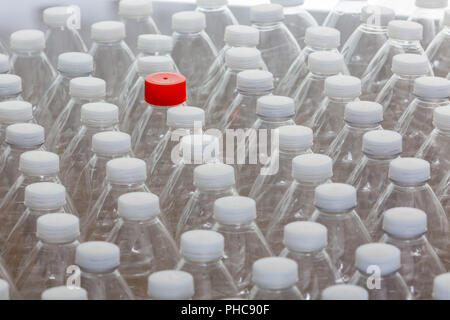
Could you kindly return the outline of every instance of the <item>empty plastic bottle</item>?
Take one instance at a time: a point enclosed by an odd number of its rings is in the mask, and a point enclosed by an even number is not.
[[[445,273],[436,277],[433,281],[433,300],[450,300],[450,273]]]
[[[355,285],[345,284],[338,284],[329,287],[322,291],[321,300],[368,300],[368,294],[367,290],[361,287]]]
[[[383,109],[381,105],[377,103],[368,101],[356,101],[348,103],[345,107],[344,118],[344,126],[331,143],[329,148],[326,153],[333,159],[333,180],[336,182],[346,182],[355,168],[359,163],[364,154],[362,149],[363,141],[363,137],[366,132],[384,129],[380,126],[383,119]]]
[[[0,74],[6,74],[10,73],[9,57],[6,55],[0,53]]]
[[[22,81],[20,77],[16,75],[8,74],[0,74],[0,102],[4,101],[15,100],[22,100]]]
[[[191,274],[183,271],[171,270],[166,270],[162,271],[159,271],[152,274],[148,277],[148,297],[153,300],[191,300],[194,295],[194,279]]]
[[[249,300],[304,300],[303,296],[297,286],[298,278],[298,265],[294,260],[280,257],[268,257],[257,260],[253,265],[252,272],[252,278],[254,285],[249,296]]]
[[[159,204],[159,200],[157,196],[148,192],[134,192],[121,195],[118,199],[118,213],[120,217],[115,224],[107,238],[108,242],[115,243],[120,249],[121,254],[119,270],[122,275],[127,282],[135,297],[139,299],[145,299],[147,296],[147,278],[154,272],[174,268],[179,258],[178,251],[175,242],[166,228],[159,218],[160,211]]]
[[[381,243],[370,243],[358,247],[355,253],[355,263],[357,270],[350,281],[350,283],[365,288],[369,294],[369,300],[411,300],[412,296],[403,278],[399,272],[401,268],[401,251],[393,245]],[[371,279],[376,275],[377,279]]]
[[[67,284],[66,280],[70,273],[69,267],[75,264],[75,254],[76,248],[79,244],[78,238],[80,234],[78,218],[74,215],[63,213],[50,213],[39,217],[36,222],[36,236],[38,240],[37,244],[23,260],[23,269],[17,277],[17,286],[24,299],[31,300],[38,300],[44,290],[53,287]]]
[[[354,209],[357,203],[356,198],[356,189],[350,185],[337,183],[329,183],[320,185],[316,188],[314,202],[316,210],[309,220],[323,224],[328,230],[328,239],[327,250],[333,264],[341,275],[343,281],[348,283],[355,270],[355,251],[359,246],[371,241],[369,233],[363,223]]]
[[[317,186],[325,183],[329,183],[332,176],[332,161],[328,156],[317,154],[306,154],[295,157],[292,161],[292,174],[293,180],[292,182],[282,197],[280,197],[272,214],[265,236],[272,249],[275,254],[279,254],[284,249],[284,226],[292,222],[309,220],[315,211],[314,202],[314,194]]]
[[[79,278],[81,283],[81,287],[87,291],[89,300],[133,300],[134,296],[118,269],[120,262],[120,250],[118,246],[107,242],[97,241],[81,243],[76,250],[75,259],[75,263],[81,268]]]
[[[318,223],[303,221],[288,223],[284,228],[284,241],[285,247],[279,256],[292,259],[298,263],[298,287],[303,294],[306,300],[319,300],[321,291],[341,280],[340,276],[325,249],[327,245],[327,228]]]
[[[450,62],[446,55],[450,47],[450,10],[445,10],[445,15],[443,21],[443,28],[430,43],[426,49],[426,53],[431,64],[433,68],[435,76],[442,77],[447,77],[450,69]]]
[[[428,300],[432,299],[433,280],[436,276],[446,271],[443,264],[430,244],[426,236],[427,228],[427,216],[422,210],[411,208],[394,208],[385,212],[383,216],[383,230],[385,233],[379,241],[393,245],[401,250],[401,257],[402,267],[399,272],[403,277],[414,299],[424,299]]]
[[[33,123],[34,121],[32,106],[29,102],[18,100],[0,101],[0,144],[4,143],[6,132],[6,128],[10,125],[17,123]]]
[[[180,249],[182,257],[175,269],[190,273],[194,279],[195,293],[192,299],[199,300],[205,300],[220,299],[234,297],[238,296],[238,289],[229,271],[223,262],[224,248],[224,237],[220,234],[216,232],[208,230],[192,230],[182,234]]]
[[[43,32],[39,30],[28,29],[14,32],[10,37],[10,45],[12,52],[10,59],[10,65],[15,74],[21,77],[23,86],[22,97],[35,107],[41,97],[56,77],[56,73],[44,51],[45,47],[45,37]]]
[[[41,293],[41,300],[87,300],[87,292],[85,289],[74,286],[69,287],[65,285],[64,286],[60,286],[47,289]]]
[[[415,79],[413,93],[415,98],[409,105],[400,118],[395,128],[403,137],[404,145],[403,156],[414,156],[429,135],[434,130],[433,119],[434,109],[444,106],[450,106],[450,102],[448,98],[450,94],[450,81],[444,78],[434,77],[423,77]]]

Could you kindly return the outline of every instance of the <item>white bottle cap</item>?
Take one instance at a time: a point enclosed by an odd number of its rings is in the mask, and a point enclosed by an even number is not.
[[[34,209],[40,209],[44,210],[49,209],[57,209],[63,207],[66,203],[66,190],[64,186],[60,184],[48,182],[40,182],[28,185],[25,189],[24,202],[25,206]]]
[[[450,300],[450,272],[446,273],[436,276],[433,281],[433,299],[436,300]]]
[[[388,130],[374,130],[364,134],[363,137],[362,150],[366,155],[379,156],[391,156],[402,153],[402,136],[398,133],[394,131]]]
[[[393,57],[392,64],[392,72],[396,74],[411,75],[420,75],[427,74],[429,69],[429,63],[427,58],[425,55],[411,54],[398,54]]]
[[[219,163],[211,163],[197,166],[194,170],[193,182],[196,187],[204,189],[218,189],[229,188],[235,184],[235,179],[234,168],[230,165]]]
[[[352,186],[348,184],[338,183],[327,183],[318,186],[315,190],[315,196],[314,203],[317,208],[328,211],[342,211],[351,209],[356,206],[356,189]]]
[[[394,20],[389,22],[388,27],[388,34],[389,38],[398,40],[409,41],[418,41],[422,40],[423,36],[423,26],[417,22],[400,20]]]
[[[196,0],[197,6],[204,8],[208,8],[211,9],[216,8],[227,5],[228,4],[228,0]]]
[[[327,246],[327,228],[323,225],[315,222],[301,221],[297,221],[285,225],[284,230],[284,245],[290,250],[302,252],[311,252],[323,249]]]
[[[135,158],[117,158],[108,161],[106,165],[106,174],[107,180],[111,183],[125,184],[129,184],[143,182],[147,179],[146,164],[143,160]]]
[[[295,104],[293,98],[282,96],[269,95],[258,98],[257,103],[257,115],[259,116],[271,118],[279,118],[290,117],[294,115],[295,111]]]
[[[173,128],[185,128],[187,129],[194,128],[194,125],[199,124],[203,127],[205,120],[205,113],[203,109],[197,107],[185,106],[179,106],[181,107],[172,108],[168,109],[167,114],[167,126]]]
[[[82,105],[81,112],[81,122],[86,125],[89,126],[108,127],[118,123],[118,108],[116,105],[104,102],[95,102],[93,103],[89,103]]]
[[[267,257],[258,260],[253,263],[252,281],[259,287],[270,289],[281,289],[290,287],[295,285],[298,280],[298,266],[295,261],[287,258],[279,257]]]
[[[206,230],[193,230],[185,232],[181,235],[180,248],[182,256],[190,260],[198,262],[206,262],[213,261],[219,259],[223,256],[224,250],[224,238],[221,234],[214,231]]]
[[[219,139],[215,136],[203,134],[195,134],[193,135],[187,135],[181,138],[180,147],[180,151],[186,161],[194,159],[195,160],[199,158],[204,163],[208,162],[218,156],[219,148]]]
[[[36,151],[29,151],[25,152],[20,155],[19,166],[19,171],[27,175],[32,176],[37,176],[54,175],[59,172],[59,158],[57,154],[51,152],[35,150]]]
[[[44,128],[40,125],[29,123],[18,123],[10,125],[6,128],[5,142],[12,145],[23,147],[37,147],[43,144],[45,139]]]
[[[149,219],[159,215],[160,211],[159,200],[158,196],[152,193],[148,192],[133,192],[121,195],[118,199],[118,211],[120,216],[127,220],[141,221]]]
[[[274,81],[272,73],[267,71],[257,70],[246,70],[238,73],[237,78],[237,89],[244,92],[260,92],[269,91],[274,88]]]
[[[327,288],[322,291],[321,300],[367,300],[369,299],[367,290],[359,286],[347,284],[337,284],[339,285],[334,285]]]
[[[310,54],[308,58],[308,66],[311,72],[320,74],[329,75],[335,75],[341,72],[343,68],[344,64],[344,60],[342,55],[338,53],[334,52],[324,51],[317,51]]]
[[[334,28],[327,27],[321,26],[314,26],[306,29],[305,36],[305,44],[310,47],[315,48],[319,48],[323,50],[337,49],[340,45],[340,31]]]
[[[244,25],[230,25],[225,28],[224,40],[229,46],[234,47],[256,47],[259,43],[259,30],[253,27],[248,26]]]
[[[445,9],[448,5],[448,0],[415,0],[415,3],[416,7],[428,9]]]
[[[413,91],[416,96],[431,99],[441,99],[448,98],[450,94],[450,81],[447,79],[439,77],[421,77],[416,79],[415,78]]]
[[[379,123],[383,121],[383,108],[381,104],[375,102],[369,101],[356,101],[346,104],[345,109],[344,118],[346,122],[358,124],[374,124]]]
[[[256,203],[252,198],[240,196],[230,196],[217,199],[214,203],[214,218],[217,222],[225,224],[238,224],[247,223],[252,221],[256,219]]]
[[[362,8],[361,15],[360,17],[362,22],[368,25],[375,26],[388,26],[389,22],[395,19],[395,11],[389,8],[381,6],[368,5]]]
[[[22,81],[20,77],[16,75],[8,74],[0,74],[0,96],[16,95],[22,92]]]
[[[168,53],[172,51],[173,47],[173,40],[171,36],[156,34],[143,34],[138,36],[137,47],[138,51],[142,52],[146,54],[163,53]]]
[[[2,279],[0,279],[0,300],[10,300],[9,290],[9,286],[8,282]]]
[[[99,272],[109,271],[118,267],[120,263],[120,250],[118,246],[114,244],[108,242],[98,241],[92,241],[86,242],[80,244],[76,249],[75,263],[82,268],[90,271]]]
[[[11,34],[10,39],[10,46],[12,50],[17,51],[24,52],[28,52],[41,51],[45,49],[45,37],[43,32],[39,30],[31,29],[27,29],[21,30],[15,32]]]
[[[68,19],[74,14],[73,10],[71,7],[65,6],[59,6],[55,7],[52,7],[48,8],[43,11],[43,20],[46,25],[50,27],[63,27],[67,26]]]
[[[152,1],[150,0],[121,0],[119,4],[119,16],[126,18],[134,18],[147,16],[151,16],[153,12]]]
[[[403,239],[407,239],[414,238],[426,233],[427,229],[427,218],[426,214],[422,210],[414,208],[404,207],[399,207],[395,208],[391,208],[383,213],[383,226],[382,224],[383,231],[397,238]]]
[[[0,123],[5,124],[11,124],[19,122],[27,122],[33,119],[32,104],[28,102],[19,100],[12,100],[0,102]]]
[[[242,47],[234,47],[227,50],[225,54],[225,63],[228,68],[235,70],[239,70],[256,69],[261,68],[263,64],[260,51],[256,48]]]
[[[91,26],[91,39],[95,41],[102,42],[116,42],[124,39],[126,35],[125,30],[125,26],[122,22],[116,21],[103,21],[95,23]]]
[[[191,274],[183,271],[175,270],[165,270],[163,271],[155,272],[148,277],[148,296],[154,300],[190,300],[194,294],[194,280]]]
[[[435,127],[441,130],[450,130],[450,106],[444,106],[442,107],[438,107],[434,109],[433,116],[433,123]]]
[[[104,80],[99,78],[91,77],[78,77],[70,80],[69,87],[69,92],[72,97],[91,99],[97,98],[100,99],[105,97],[106,93],[106,84]]]
[[[326,78],[324,86],[324,90],[325,94],[329,97],[338,98],[358,98],[361,94],[361,80],[358,78],[352,76],[342,75],[329,76],[331,77]]]
[[[172,19],[172,28],[175,32],[184,33],[197,33],[203,31],[206,27],[206,19],[204,14],[200,12],[190,11],[184,11],[173,14]]]
[[[87,74],[93,72],[93,58],[90,54],[79,52],[68,52],[58,55],[58,70],[61,72],[71,74]]]
[[[279,138],[279,145],[280,149],[285,150],[304,150],[310,148],[313,144],[313,131],[309,128],[304,126],[296,125],[289,125],[283,126],[278,128]]]
[[[88,300],[87,295],[87,291],[83,288],[63,286],[59,286],[44,290],[41,296],[41,300]]]
[[[250,21],[253,23],[270,23],[283,21],[284,19],[283,7],[281,5],[272,3],[270,4],[263,4],[252,6],[250,9]]]
[[[147,56],[139,57],[137,61],[137,68],[139,73],[143,75],[147,75],[159,72],[172,72],[174,71],[172,59],[164,55],[158,56]]]
[[[10,70],[9,61],[9,60],[8,56],[4,55],[5,54],[0,54],[0,73],[5,73],[9,71]]]
[[[389,178],[393,181],[398,183],[413,184],[427,182],[430,178],[430,165],[428,161],[422,159],[416,158],[398,158],[391,161],[389,167]]]
[[[271,3],[279,4],[283,6],[283,7],[287,7],[298,6],[303,5],[305,1],[303,0],[271,0]]]
[[[446,9],[444,14],[443,25],[446,27],[450,27],[450,9]]]
[[[92,149],[94,153],[110,155],[122,155],[131,152],[131,138],[129,134],[123,132],[113,131],[106,131],[104,132],[96,133],[92,138]]]
[[[37,219],[37,227],[36,236],[41,240],[48,243],[61,244],[75,241],[80,235],[79,219],[72,214],[64,213],[50,213],[42,216]]]
[[[295,157],[292,161],[292,177],[299,181],[306,182],[310,182],[323,181],[331,178],[333,174],[332,169],[333,164],[331,158],[325,155],[321,154],[304,154]]]
[[[400,250],[396,247],[392,245],[383,243],[368,243],[358,247],[355,253],[356,258],[355,263],[356,268],[361,272],[366,273],[372,273],[371,267],[378,267],[380,272],[382,276],[395,272],[400,269],[401,265],[401,255]]]

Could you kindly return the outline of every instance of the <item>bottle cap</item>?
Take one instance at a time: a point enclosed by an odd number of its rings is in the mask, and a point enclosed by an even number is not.
[[[41,299],[44,300],[87,300],[87,292],[85,289],[76,287],[70,287],[63,285],[65,286],[60,286],[47,289],[42,293]]]
[[[20,77],[16,75],[8,74],[0,74],[0,96],[16,95],[22,92],[22,81]]]
[[[235,179],[234,168],[230,165],[219,163],[210,163],[197,166],[194,170],[193,182],[196,187],[204,189],[219,189],[228,188],[232,187],[235,183]]]
[[[415,95],[423,98],[434,99],[441,99],[448,98],[450,94],[450,82],[448,79],[437,77],[421,77],[414,80],[414,87],[413,91]]]
[[[426,214],[422,210],[414,208],[402,207],[395,208],[391,208],[383,213],[383,231],[397,238],[403,239],[407,239],[414,238],[423,234],[427,232],[427,218]]]
[[[9,286],[8,282],[2,279],[0,279],[0,300],[10,300],[9,291]]]
[[[344,64],[343,56],[339,53],[326,51],[317,51],[310,54],[308,58],[308,66],[311,72],[320,74],[329,75],[335,75],[341,72],[343,68]]]
[[[363,136],[362,150],[366,155],[379,156],[391,156],[402,153],[402,136],[398,133],[394,131],[388,130],[375,130],[365,133]]]
[[[284,230],[284,245],[290,250],[302,252],[311,252],[321,250],[327,246],[327,228],[323,225],[315,222],[301,221],[297,221],[285,225]]]
[[[235,70],[240,70],[255,69],[262,68],[263,64],[260,51],[256,48],[242,47],[234,47],[227,50],[225,54],[225,63],[228,68]]]
[[[321,300],[369,300],[368,294],[367,290],[361,287],[355,285],[345,284],[337,284],[339,285],[334,285],[327,288],[322,291],[322,296]]]
[[[305,1],[303,0],[271,0],[271,3],[279,4],[283,6],[284,7],[300,6],[304,4]]]
[[[117,158],[108,161],[106,165],[106,174],[107,180],[111,183],[125,184],[129,184],[143,182],[147,179],[146,164],[143,160],[135,158]]]
[[[55,6],[57,7],[52,7],[48,8],[43,11],[43,20],[46,25],[50,27],[63,27],[67,26],[68,19],[74,14],[74,12],[72,8],[68,6]]]
[[[104,102],[95,102],[93,103],[89,103],[82,105],[81,112],[81,122],[88,126],[92,126],[105,127],[112,126],[118,123],[118,108],[116,105]]]
[[[448,0],[416,0],[415,3],[416,7],[428,9],[444,9],[448,7]]]
[[[180,151],[182,156],[185,161],[200,160],[199,163],[206,163],[211,160],[217,158],[219,151],[219,139],[215,136],[203,134],[195,134],[193,135],[186,135],[181,138],[180,147]]]
[[[214,218],[217,222],[225,224],[238,224],[247,223],[252,221],[256,219],[256,204],[254,200],[248,197],[238,196],[229,196],[217,199],[214,203]]]
[[[134,18],[147,16],[151,16],[153,12],[152,1],[150,0],[121,0],[119,4],[119,16],[126,18]]]
[[[43,127],[39,125],[30,123],[18,123],[10,125],[6,128],[5,142],[12,145],[23,147],[37,147],[43,144],[45,135]]]
[[[138,52],[142,52],[146,54],[165,53],[170,53],[173,48],[173,40],[171,36],[156,34],[143,34],[138,36],[137,45]]]
[[[277,118],[290,117],[294,115],[295,111],[295,107],[294,100],[291,98],[283,96],[268,95],[258,98],[257,103],[257,115],[259,116],[271,118]]]
[[[131,152],[131,138],[129,134],[123,132],[113,131],[106,131],[104,132],[96,133],[92,138],[92,149],[94,153],[110,155],[122,155]]]
[[[189,129],[194,128],[195,123],[201,123],[202,128],[205,122],[205,113],[203,109],[197,107],[185,106],[179,106],[181,107],[171,108],[167,111],[167,127],[178,128]]]
[[[347,184],[339,183],[328,183],[317,186],[315,190],[315,195],[314,204],[318,209],[322,209],[328,211],[339,211],[350,210],[356,206],[356,189],[352,186]]]
[[[172,15],[172,28],[175,32],[184,33],[197,33],[203,31],[206,27],[206,19],[204,14],[200,12],[192,11],[182,11]]]
[[[165,270],[163,271],[155,272],[148,277],[148,296],[154,300],[190,300],[194,294],[194,280],[191,274],[183,271],[175,270]]]
[[[279,145],[280,149],[287,150],[302,150],[310,148],[313,144],[313,133],[311,129],[307,127],[298,125],[289,125],[283,126],[278,128],[279,138]]]
[[[69,92],[70,96],[79,98],[92,99],[96,98],[101,99],[105,97],[106,93],[106,84],[104,80],[99,78],[91,77],[78,77],[70,80],[69,87]]]
[[[51,213],[40,216],[37,220],[37,227],[36,236],[41,240],[48,243],[52,243],[59,244],[71,242],[75,241],[80,235],[79,220],[77,217],[72,214],[62,213]]]
[[[186,78],[180,74],[168,72],[161,72],[157,73],[151,74],[145,78],[145,99],[148,104],[159,106],[173,106],[181,104],[186,101]]]
[[[32,120],[33,118],[32,108],[32,104],[28,102],[19,100],[12,100],[0,102],[0,122],[3,124],[11,124],[21,122],[27,122]]]
[[[93,58],[90,54],[79,52],[68,52],[58,55],[58,70],[61,72],[71,74],[87,74],[93,72]]]
[[[159,198],[155,194],[148,192],[133,192],[121,195],[118,199],[118,211],[120,216],[127,220],[131,220],[140,221],[149,219],[154,217],[160,214]]]
[[[279,257],[268,257],[257,260],[253,265],[253,269],[252,280],[258,287],[270,289],[281,289],[290,287],[295,285],[298,280],[298,266],[295,261],[287,258]]]
[[[322,181],[330,179],[333,175],[332,168],[333,166],[331,158],[325,155],[321,154],[304,154],[295,157],[292,161],[292,174],[293,178],[299,181],[306,182],[311,182]]]
[[[411,54],[398,54],[393,57],[392,64],[392,72],[396,74],[413,75],[418,75],[427,74],[429,69],[429,63],[427,58],[425,55]]]
[[[230,25],[225,28],[224,40],[229,46],[234,47],[256,47],[259,43],[259,30],[253,27],[248,26],[244,25]]]
[[[229,1],[225,0],[196,0],[197,6],[204,8],[208,8],[211,9],[216,8],[227,5]]]
[[[386,7],[369,5],[362,8],[361,15],[360,17],[362,22],[368,25],[377,26],[388,26],[389,22],[395,19],[395,11]]]
[[[345,109],[344,118],[346,122],[358,124],[374,124],[379,123],[383,121],[383,108],[381,104],[375,102],[369,101],[356,101],[346,104]]]
[[[51,152],[35,150],[36,151],[29,151],[25,152],[20,155],[19,166],[19,171],[27,175],[32,176],[37,176],[54,175],[59,172],[59,158],[57,154]]]
[[[389,167],[389,178],[393,181],[400,183],[411,184],[422,183],[428,181],[430,178],[430,165],[428,161],[422,159],[416,158],[398,158],[391,161]]]
[[[361,94],[361,80],[358,78],[352,76],[342,75],[329,76],[331,77],[326,78],[324,86],[324,90],[325,94],[329,97],[338,98],[358,98]]]
[[[274,86],[274,81],[272,73],[267,71],[257,70],[246,70],[238,73],[237,78],[237,90],[245,92],[260,92],[273,90]]]
[[[139,74],[148,75],[159,72],[173,72],[174,70],[172,59],[167,56],[163,55],[158,56],[145,56],[137,58],[137,67]]]
[[[388,27],[388,36],[393,39],[407,41],[419,41],[423,39],[423,26],[417,22],[400,20],[394,20],[389,22]]]
[[[442,107],[438,107],[434,109],[433,118],[433,123],[435,127],[441,130],[450,130],[450,107],[448,106],[444,106]]]
[[[181,235],[181,243],[180,248],[182,256],[190,260],[198,262],[206,262],[213,261],[219,259],[223,256],[224,250],[224,238],[221,234],[214,231],[206,230],[193,230],[185,232]]]
[[[319,48],[325,50],[337,49],[340,45],[340,31],[334,28],[327,27],[321,26],[313,26],[306,29],[305,36],[305,44],[310,47],[315,48]]]
[[[433,291],[432,295],[434,300],[450,300],[450,272],[446,273],[436,276],[433,281]]]
[[[367,273],[372,273],[371,267],[378,267],[379,271],[382,276],[395,272],[399,270],[401,266],[400,259],[401,254],[399,249],[392,245],[383,243],[368,243],[358,247],[355,254],[356,258],[355,266],[360,272]]]
[[[10,46],[12,50],[24,52],[41,51],[45,49],[45,37],[43,32],[39,30],[31,29],[27,29],[21,30],[15,32],[11,34],[10,39]]]
[[[0,73],[5,73],[9,72],[10,68],[9,64],[9,60],[8,56],[4,55],[5,54],[0,54]]]
[[[284,19],[283,7],[281,5],[272,3],[270,4],[263,4],[252,6],[250,9],[250,21],[253,23],[270,23],[283,21]]]
[[[41,182],[28,185],[25,189],[24,202],[25,206],[30,208],[46,210],[47,209],[57,209],[63,207],[66,203],[66,190],[64,186],[56,183],[46,182]]]
[[[95,41],[102,42],[115,42],[120,41],[124,39],[126,35],[125,30],[125,26],[122,22],[116,21],[103,21],[92,24],[91,29],[91,39]]]
[[[82,268],[90,271],[99,272],[109,271],[118,267],[120,263],[120,250],[118,246],[114,244],[108,242],[98,241],[91,241],[82,243],[76,248],[75,263]]]

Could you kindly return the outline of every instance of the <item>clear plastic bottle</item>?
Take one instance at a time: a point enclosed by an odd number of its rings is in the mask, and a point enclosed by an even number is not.
[[[329,183],[318,186],[315,190],[315,195],[314,202],[316,210],[310,219],[310,221],[321,223],[328,229],[328,239],[327,250],[333,264],[341,275],[342,282],[348,282],[355,271],[355,251],[359,246],[371,241],[370,235],[363,223],[354,209],[357,203],[356,198],[356,189],[350,185],[337,183]]]
[[[21,77],[23,86],[23,90],[22,94],[23,98],[34,106],[36,105],[43,94],[53,81],[56,76],[56,73],[44,51],[45,47],[45,37],[43,32],[39,30],[29,29],[13,32],[10,37],[10,45],[12,52],[10,59],[10,65],[15,74]]]
[[[74,287],[69,287],[65,285],[59,286],[47,289],[41,293],[41,300],[87,300],[87,292],[85,289],[73,286]]]
[[[12,278],[5,266],[5,264],[1,258],[0,259],[0,300],[21,300],[22,298],[20,294],[15,285],[15,283]]]
[[[159,271],[152,274],[148,277],[148,297],[153,300],[191,300],[194,295],[194,279],[191,274],[183,271],[171,270],[162,270],[164,271]]]
[[[20,77],[16,75],[10,74],[0,74],[0,102],[12,100],[22,100],[22,81]]]
[[[257,260],[253,265],[252,272],[252,278],[254,285],[249,296],[249,300],[304,300],[303,296],[297,286],[298,278],[298,266],[295,261],[287,258],[277,257],[268,257]]]
[[[436,108],[444,106],[450,106],[450,102],[448,98],[450,94],[450,81],[444,78],[434,77],[423,77],[415,79],[413,93],[415,97],[401,116],[395,128],[403,137],[404,145],[403,156],[414,156],[419,149],[433,130],[433,115]]]
[[[359,286],[347,284],[338,284],[329,287],[322,291],[321,296],[321,300],[368,300],[368,294],[367,290]]]
[[[9,58],[7,55],[3,54],[0,53],[0,74],[9,74],[11,70],[10,71]]]
[[[89,51],[93,58],[95,66],[93,75],[106,81],[106,98],[108,102],[116,104],[119,102],[120,89],[125,79],[126,73],[135,58],[133,53],[124,41],[125,37],[125,26],[122,22],[114,21],[104,21],[95,23],[91,27],[91,37],[93,44]]]
[[[203,81],[211,64],[213,63],[217,55],[217,51],[212,41],[205,31],[206,25],[206,19],[204,14],[200,12],[186,11],[176,13],[172,17],[172,28],[174,32],[172,36],[174,41],[173,45],[172,56],[181,74],[189,79],[187,91],[188,92],[187,103],[192,106],[203,107],[204,101],[199,100],[199,95]]]
[[[179,258],[178,249],[172,237],[159,217],[160,211],[159,204],[159,200],[157,196],[148,192],[133,192],[121,195],[118,199],[118,212],[119,218],[107,238],[107,241],[116,244],[120,249],[121,254],[119,270],[137,299],[147,299],[147,278],[154,272],[174,268]]]
[[[0,144],[4,144],[3,143],[6,137],[6,128],[10,125],[17,123],[33,123],[34,121],[32,106],[29,102],[18,100],[0,101]]]
[[[126,32],[126,38],[125,40],[128,46],[134,54],[138,54],[137,44],[138,36],[142,34],[159,34],[160,32],[151,16],[153,12],[152,0],[121,0],[119,4],[119,9],[118,13],[121,20],[125,26]]]
[[[357,101],[348,103],[345,107],[344,116],[344,126],[331,143],[326,153],[333,159],[333,181],[345,183],[355,168],[360,162],[364,154],[362,149],[363,141],[363,137],[366,132],[377,130],[382,130],[381,123],[383,119],[383,109],[381,105],[377,103],[368,101]]]
[[[400,54],[393,57],[392,62],[392,72],[394,73],[377,96],[375,101],[383,105],[384,111],[384,115],[383,128],[390,130],[394,129],[405,111],[414,98],[414,84],[416,79],[425,76],[433,75],[430,65],[426,56],[425,55],[409,54]]]
[[[426,53],[429,59],[434,71],[435,76],[442,77],[447,77],[450,69],[450,62],[446,54],[450,48],[450,10],[445,10],[445,14],[443,22],[443,28],[430,43],[426,49]]]
[[[31,300],[38,300],[44,290],[52,287],[66,285],[67,278],[70,274],[67,269],[75,263],[75,254],[76,248],[79,244],[78,238],[80,234],[78,217],[65,213],[50,213],[39,217],[36,222],[36,236],[38,240],[37,244],[23,260],[23,267],[20,273],[17,277],[17,286],[24,299]]]
[[[440,274],[446,271],[443,264],[430,244],[426,236],[427,230],[427,216],[422,210],[411,208],[394,208],[385,212],[383,216],[383,227],[384,234],[380,240],[380,242],[393,245],[401,250],[401,256],[402,268],[398,271],[403,277],[414,299],[421,300],[428,300],[432,299],[433,279]]]
[[[80,267],[81,271],[79,278],[81,283],[81,287],[87,291],[89,300],[134,300],[134,296],[118,269],[120,262],[120,250],[118,246],[107,242],[97,241],[89,241],[81,244],[77,247],[75,257],[75,263]]]
[[[358,247],[355,253],[355,265],[357,270],[350,280],[350,283],[356,285],[363,287],[369,294],[369,300],[412,300],[412,296],[405,281],[399,272],[401,268],[401,253],[399,249],[392,245],[383,243],[368,243]]]
[[[317,153],[324,153],[329,149],[330,145],[345,125],[344,120],[346,105],[354,101],[358,101],[361,93],[361,80],[355,77],[342,75],[338,75],[325,78],[324,90],[325,98],[320,105],[316,106],[316,111],[311,119],[309,123],[314,133],[314,144],[312,150]]]
[[[327,228],[319,223],[303,221],[288,223],[284,228],[284,241],[285,247],[279,256],[291,259],[297,262],[298,266],[298,280],[297,285],[307,300],[319,300],[321,291],[341,280],[340,276],[325,249],[327,245]]]
[[[223,262],[224,250],[224,237],[220,234],[216,232],[208,230],[192,230],[182,234],[180,249],[182,257],[177,266],[176,270],[184,271],[190,273],[194,279],[195,293],[193,297],[194,300],[211,300],[235,297],[238,295],[238,289],[229,271]]]
[[[260,32],[260,41],[257,47],[261,52],[263,60],[267,65],[268,70],[273,74],[275,87],[277,87],[279,82],[294,61],[301,52],[300,47],[295,38],[284,23],[285,19],[282,6],[278,4],[261,4],[250,7],[250,21],[253,27],[257,28]]]
[[[67,146],[76,134],[81,125],[81,113],[82,105],[93,102],[103,102],[106,90],[106,84],[104,80],[92,77],[81,77],[70,80],[69,89],[70,99],[64,107],[54,122],[52,127],[47,135],[46,145],[49,150],[60,155],[63,153]]]
[[[450,300],[450,273],[445,273],[436,277],[433,281],[433,300]]]
[[[314,202],[314,194],[316,187],[322,184],[331,182],[332,172],[332,160],[328,156],[317,154],[306,154],[295,157],[292,161],[292,174],[293,180],[283,196],[278,200],[275,208],[272,213],[273,216],[270,221],[265,234],[267,240],[275,254],[279,254],[284,248],[284,226],[292,222],[309,220],[315,211]]]

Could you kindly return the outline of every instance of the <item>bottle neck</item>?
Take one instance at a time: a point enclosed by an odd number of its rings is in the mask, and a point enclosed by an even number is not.
[[[253,22],[253,24],[252,25],[261,31],[267,31],[275,29],[280,28],[283,26],[283,21],[276,21],[272,22]]]
[[[344,120],[345,123],[347,127],[351,130],[358,130],[371,131],[381,127],[381,123],[362,124],[358,123],[350,122]]]
[[[214,188],[206,187],[202,187],[198,186],[197,188],[198,192],[205,194],[222,194],[231,192],[236,187],[233,185],[229,185],[229,186]]]
[[[145,188],[145,181],[141,181],[132,183],[128,183],[124,182],[124,183],[117,182],[113,182],[109,181],[109,183],[113,189],[118,190],[133,190],[133,189],[137,190],[143,188]]]
[[[74,73],[69,73],[58,70],[60,76],[65,79],[69,81],[72,79],[80,77],[88,77],[92,76],[92,74],[91,72],[85,73],[76,74]]]
[[[448,137],[450,137],[450,128],[446,129],[440,128],[435,128],[435,130],[436,130],[438,134]]]
[[[347,104],[354,101],[359,97],[335,97],[329,96],[327,97],[330,103],[331,102],[338,104]]]
[[[44,53],[43,50],[31,51],[20,51],[14,50],[12,49],[13,54],[20,57],[24,57],[28,58],[39,57]]]
[[[24,179],[28,184],[30,183],[48,181],[54,181],[58,179],[58,172],[46,174],[35,174],[23,172],[22,174],[23,174]]]
[[[219,12],[224,11],[227,9],[227,6],[225,5],[216,7],[212,8],[208,7],[203,7],[199,6],[197,7],[198,11],[205,13],[215,13]]]
[[[446,106],[450,104],[448,98],[430,98],[420,97],[416,95],[415,94],[415,99],[420,103],[420,107],[424,108],[427,107],[431,108],[435,108],[439,106]]]
[[[372,24],[362,23],[360,27],[362,31],[370,33],[372,33],[387,34],[388,30],[387,26],[383,26],[377,25]]]
[[[47,209],[41,208],[34,208],[30,206],[27,207],[30,212],[30,213],[41,216],[42,215],[50,213],[58,213],[65,212],[64,207],[50,208],[45,208]]]
[[[400,238],[392,234],[386,233],[386,237],[388,238],[388,243],[393,244],[398,247],[400,248],[410,246],[414,246],[422,244],[426,242],[425,234],[422,234],[405,238]]]
[[[237,88],[238,93],[244,96],[251,97],[259,97],[269,95],[271,95],[273,91],[273,89],[267,90],[258,90],[250,91]]]
[[[363,151],[363,153],[369,160],[376,161],[384,161],[389,162],[397,158],[401,155],[400,153],[389,155],[378,155],[368,154]]]

